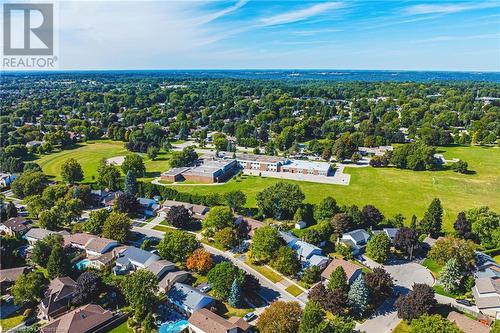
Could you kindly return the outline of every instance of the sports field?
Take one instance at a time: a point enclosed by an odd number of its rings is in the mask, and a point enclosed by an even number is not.
[[[55,152],[47,155],[43,155],[36,161],[42,168],[45,174],[55,177],[56,180],[61,180],[60,173],[62,163],[70,158],[74,158],[80,163],[83,169],[85,178],[83,182],[93,182],[93,177],[97,177],[97,170],[101,160],[119,156],[124,156],[131,153],[124,148],[124,143],[117,141],[100,140],[77,144],[74,148]],[[155,160],[151,160],[144,154],[142,154],[145,164],[147,173],[145,178],[150,179],[157,177],[162,172],[168,169],[168,159],[166,153],[160,153]]]

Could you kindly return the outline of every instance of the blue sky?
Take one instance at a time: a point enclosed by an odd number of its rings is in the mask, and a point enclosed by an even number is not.
[[[65,69],[130,69],[269,68],[375,69],[500,71],[500,1],[339,1],[335,2],[321,1],[189,1],[96,1],[88,2],[68,1],[58,3],[60,68]]]

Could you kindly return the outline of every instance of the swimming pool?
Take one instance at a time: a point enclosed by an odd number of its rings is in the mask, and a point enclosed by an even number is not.
[[[178,333],[180,332],[188,326],[188,321],[185,319],[183,319],[175,322],[171,322],[163,323],[159,328],[159,333]]]
[[[90,263],[90,260],[86,259],[82,259],[84,260],[78,261],[75,265],[74,263],[74,268],[78,270],[83,270],[87,269]]]

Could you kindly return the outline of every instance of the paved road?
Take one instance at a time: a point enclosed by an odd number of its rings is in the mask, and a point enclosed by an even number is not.
[[[258,279],[262,287],[258,294],[261,296],[269,303],[279,300],[288,301],[297,301],[301,306],[305,306],[305,303],[301,300],[296,298],[279,285],[275,284],[264,276],[246,264],[241,257],[235,258],[233,253],[219,250],[206,244],[202,244],[206,251],[216,256],[218,256],[230,261],[239,268],[244,270],[247,273],[252,275]],[[162,239],[164,234],[163,232],[158,231],[135,226],[132,231],[144,234],[147,236]],[[199,238],[201,238],[200,234],[194,233]]]

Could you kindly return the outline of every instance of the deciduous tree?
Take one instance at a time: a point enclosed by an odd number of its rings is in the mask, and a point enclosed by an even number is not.
[[[302,314],[302,310],[300,306],[297,302],[292,302],[276,301],[267,308],[264,311],[260,316],[256,326],[260,333],[274,333],[278,332],[283,333],[296,333],[299,331],[299,327]]]
[[[194,251],[188,258],[186,264],[187,268],[202,274],[207,273],[213,266],[213,260],[210,254],[203,249],[199,248]]]
[[[164,237],[160,242],[157,247],[159,251],[160,256],[165,259],[175,262],[182,262],[186,260],[194,251],[201,247],[201,243],[197,240],[195,235],[179,230],[169,230],[165,232]]]
[[[436,303],[437,303],[434,297],[434,293],[433,289],[429,286],[425,284],[414,284],[412,289],[407,295],[401,296],[397,299],[395,303],[398,313],[398,317],[407,320],[411,320],[419,317],[429,312]]]
[[[31,304],[35,304],[40,301],[43,295],[47,282],[44,276],[39,272],[29,272],[31,273],[21,275],[16,279],[14,284],[10,292],[14,298],[15,303],[18,305]]]
[[[261,262],[265,263],[270,261],[278,250],[280,246],[284,243],[277,230],[277,229],[270,226],[266,226],[256,229],[250,247],[250,259],[255,262]]]
[[[124,213],[113,212],[109,216],[104,223],[102,230],[102,236],[106,238],[117,240],[119,242],[124,243],[127,241],[131,227],[131,222],[129,217]]]
[[[81,181],[84,179],[84,174],[81,165],[75,160],[76,159],[70,158],[63,163],[61,167],[61,176],[63,180],[71,184],[72,184],[76,182]]]
[[[390,250],[390,239],[386,234],[381,232],[373,236],[368,242],[366,248],[366,254],[375,261],[379,263],[385,263],[389,256]]]
[[[388,297],[392,294],[392,290],[394,285],[393,280],[390,274],[382,268],[378,267],[373,269],[373,271],[366,273],[364,276],[365,283],[368,288],[370,292],[371,298],[375,300],[380,300]]]

